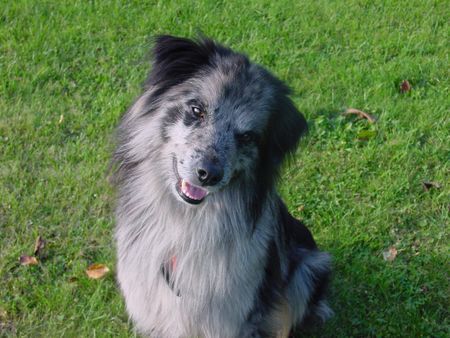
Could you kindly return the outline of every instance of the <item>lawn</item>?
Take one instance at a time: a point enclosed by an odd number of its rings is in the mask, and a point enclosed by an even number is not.
[[[321,248],[334,256],[334,276],[329,298],[336,316],[323,327],[304,333],[312,337],[449,337],[449,292],[450,124],[448,40],[450,8],[449,1],[263,1],[85,1],[45,1],[9,0],[0,3],[0,336],[40,337],[134,337],[114,279],[115,256],[112,237],[114,192],[107,180],[115,126],[140,89],[148,68],[149,37],[160,32],[193,37],[198,30],[249,55],[252,59],[272,70],[292,87],[294,101],[307,118],[311,129],[280,181],[280,190],[293,214],[307,222]],[[36,265],[19,265],[19,256],[33,254],[35,238],[40,235],[47,241]],[[84,272],[91,263],[105,263],[112,271],[100,280],[89,279]],[[342,114],[348,108],[357,108],[378,118],[375,123]],[[400,92],[402,80],[410,82],[411,90]]]

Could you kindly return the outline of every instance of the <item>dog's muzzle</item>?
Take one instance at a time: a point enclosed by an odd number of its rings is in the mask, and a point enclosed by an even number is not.
[[[173,168],[177,181],[175,188],[181,198],[186,202],[192,204],[200,204],[208,194],[208,190],[194,185],[185,180],[181,178],[178,172],[177,165],[177,160],[175,156],[173,156]]]

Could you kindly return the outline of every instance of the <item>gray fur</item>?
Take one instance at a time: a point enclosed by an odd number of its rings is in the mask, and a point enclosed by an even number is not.
[[[258,183],[254,179],[261,150],[256,144],[240,147],[235,136],[237,132],[252,130],[264,138],[270,130],[270,123],[279,90],[271,75],[259,65],[243,63],[243,56],[235,53],[224,55],[217,53],[212,56],[211,65],[198,71],[190,78],[157,95],[158,85],[150,85],[124,116],[119,127],[119,139],[115,156],[119,195],[116,213],[117,224],[115,237],[118,251],[117,277],[126,302],[127,310],[139,333],[154,337],[257,337],[265,335],[278,335],[282,329],[278,324],[277,303],[269,308],[259,297],[259,291],[266,275],[269,247],[273,241],[279,258],[280,285],[288,284],[276,291],[288,306],[292,325],[300,324],[307,313],[315,312],[323,318],[331,313],[324,300],[308,309],[316,274],[330,269],[329,256],[316,250],[302,249],[301,261],[288,282],[290,259],[286,243],[290,235],[283,230],[278,195],[274,186],[270,182],[262,202],[261,213],[256,217],[250,212],[248,202]],[[176,190],[177,175],[195,185],[201,186],[194,171],[207,156],[214,158],[223,169],[223,178],[213,186],[203,187],[210,192],[199,205],[191,205],[182,200]],[[190,109],[187,102],[201,98],[207,115],[201,124],[196,121],[191,125],[186,125],[185,115]],[[161,273],[161,265],[176,256],[176,267],[170,277],[172,285],[168,284]]]

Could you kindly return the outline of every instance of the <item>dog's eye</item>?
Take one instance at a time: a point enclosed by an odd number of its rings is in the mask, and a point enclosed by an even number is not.
[[[239,143],[242,144],[248,144],[254,141],[255,141],[256,137],[255,133],[249,131],[247,132],[241,133],[236,135],[236,137]]]
[[[204,119],[206,114],[201,108],[194,106],[192,108],[192,112],[194,115],[195,116],[199,119]]]

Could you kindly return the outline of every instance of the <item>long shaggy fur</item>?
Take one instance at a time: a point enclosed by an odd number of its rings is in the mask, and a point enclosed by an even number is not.
[[[290,100],[288,88],[261,66],[251,63],[247,57],[207,39],[193,40],[161,35],[155,40],[153,65],[141,95],[123,117],[118,130],[118,140],[114,158],[118,191],[116,239],[118,254],[118,280],[125,299],[128,312],[139,332],[153,337],[280,337],[288,335],[292,328],[315,317],[325,320],[331,313],[324,298],[330,270],[330,257],[318,249],[308,229],[290,215],[276,191],[275,185],[282,161],[296,149],[299,138],[306,129],[306,122]]]

